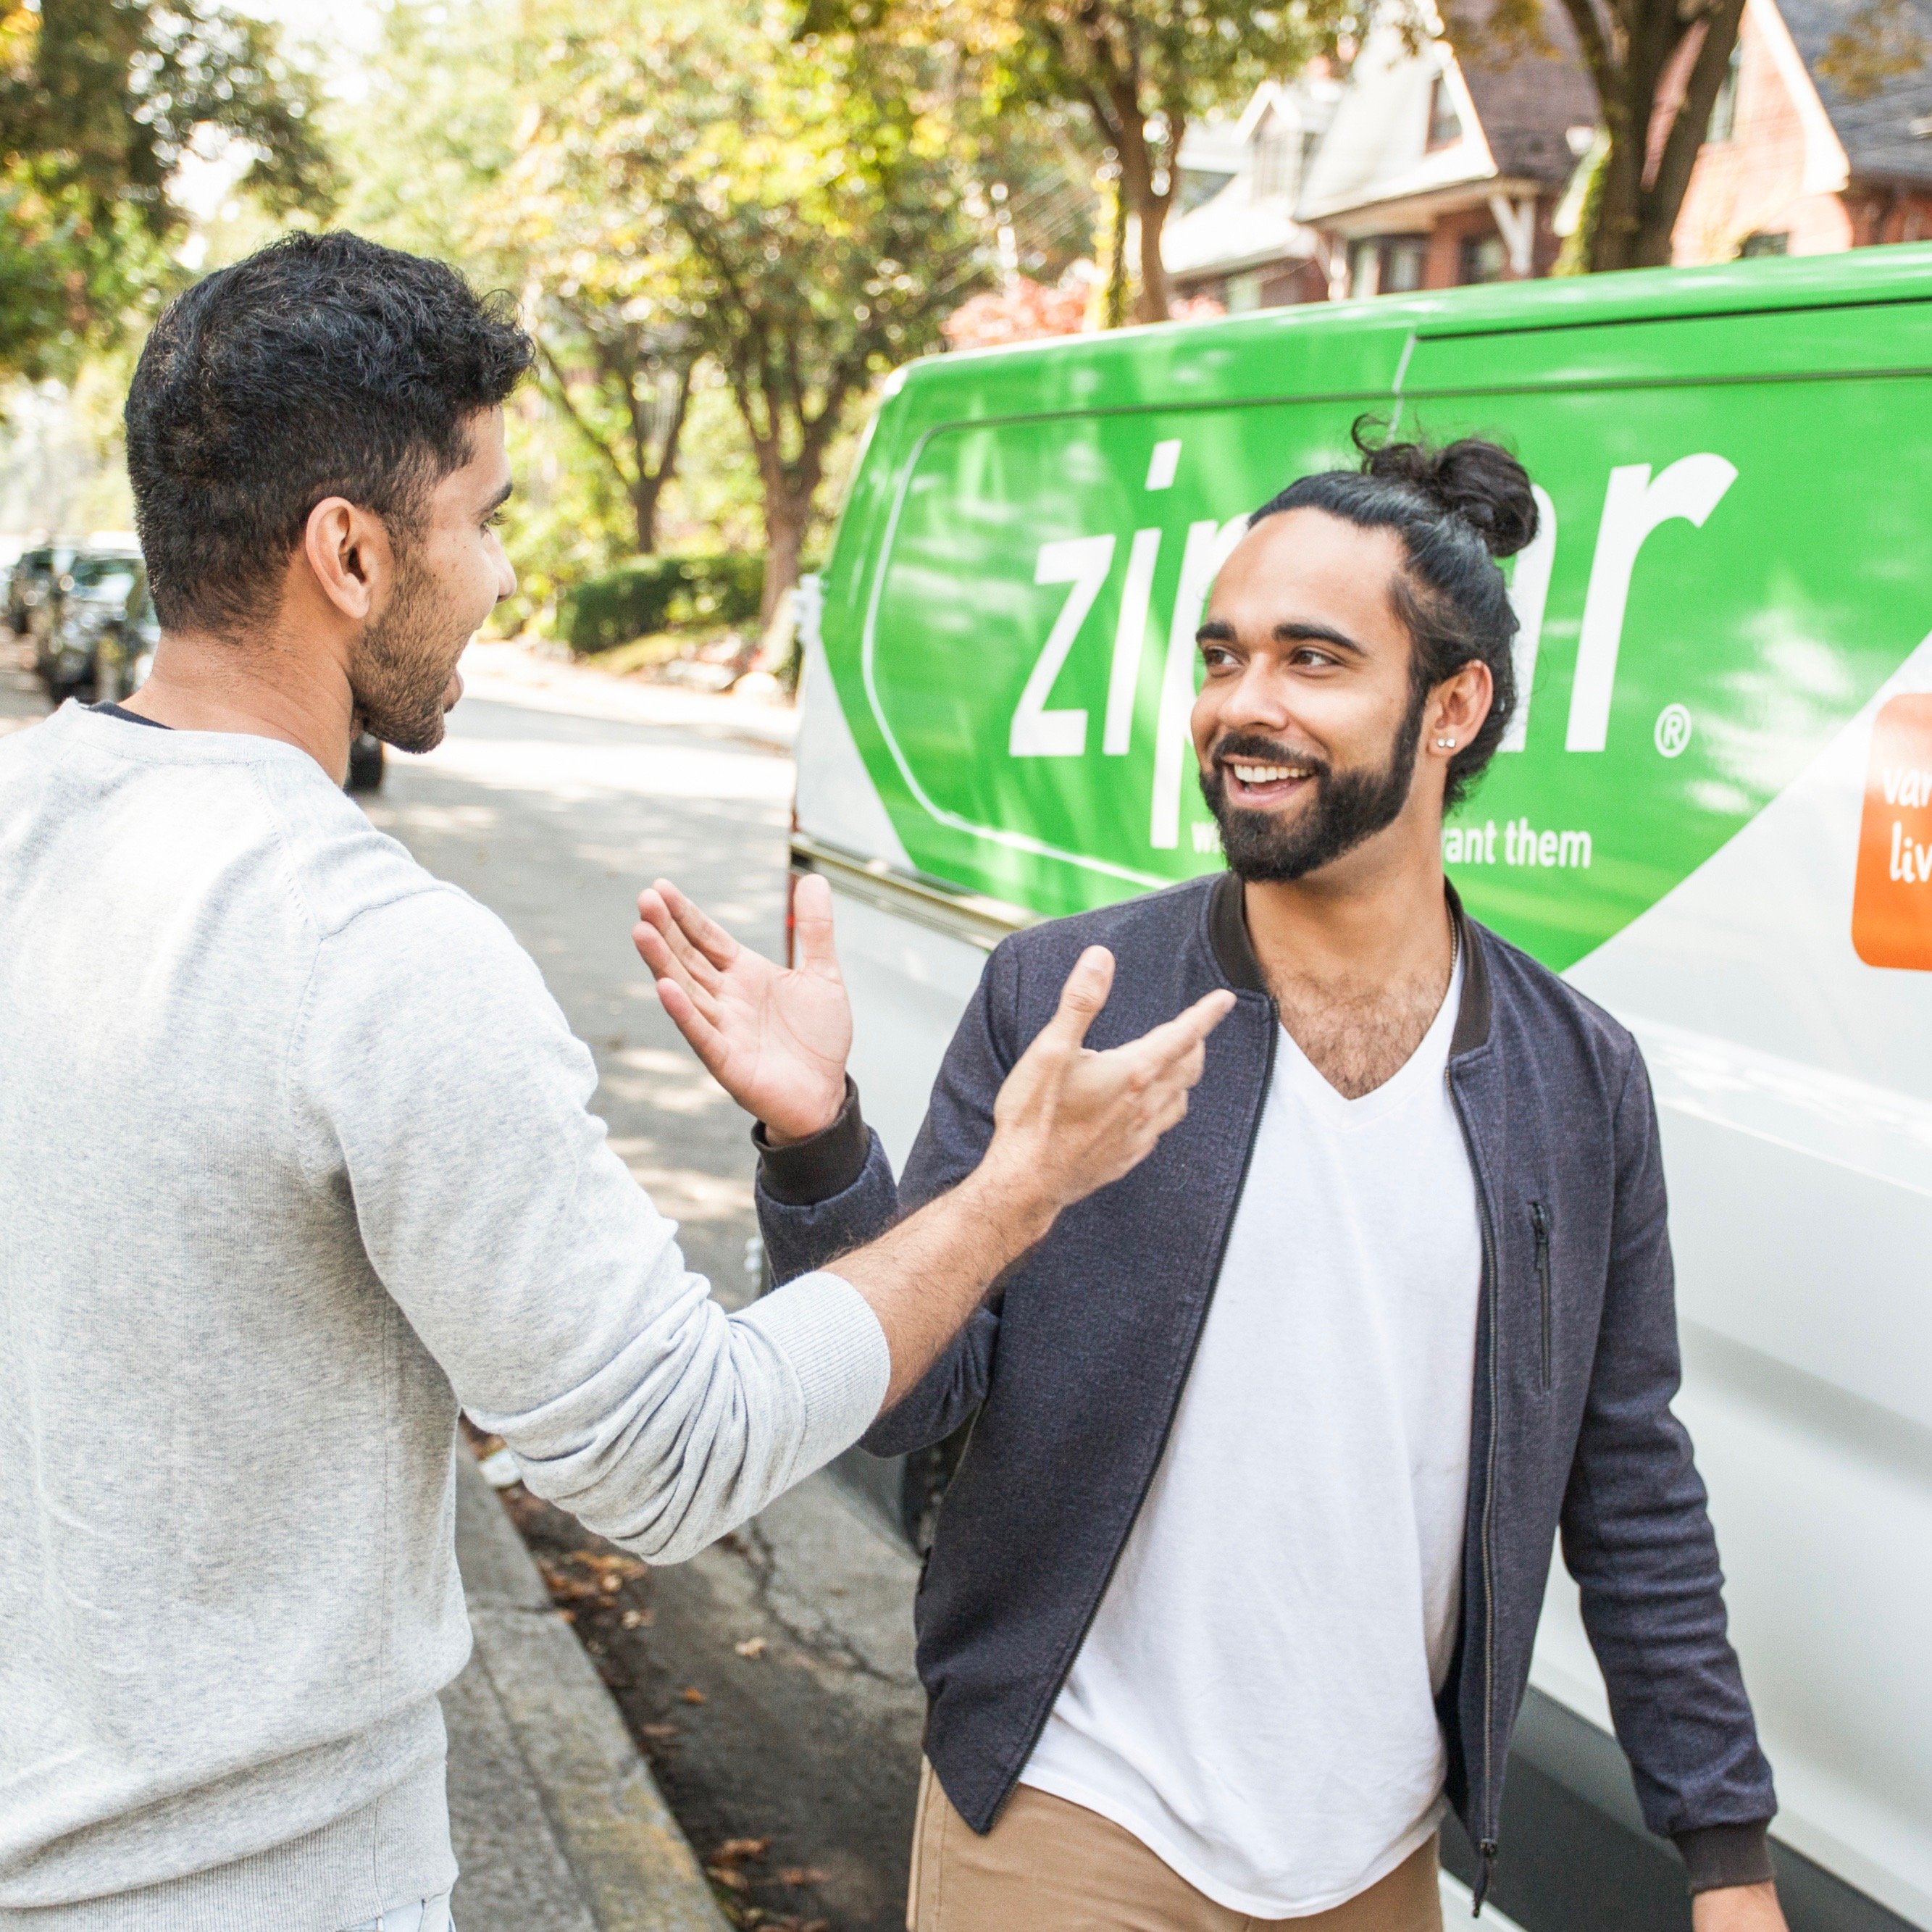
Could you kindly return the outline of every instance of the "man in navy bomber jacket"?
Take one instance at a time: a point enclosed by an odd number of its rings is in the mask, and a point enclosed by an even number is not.
[[[1479,1895],[1498,1850],[1502,1778],[1558,1533],[1648,1822],[1683,1852],[1697,1932],[1782,1932],[1766,1834],[1775,1801],[1726,1627],[1716,1549],[1688,1439],[1670,1408],[1680,1373],[1664,1181],[1648,1077],[1629,1034],[1541,966],[1468,919],[1441,871],[1442,820],[1493,754],[1513,710],[1512,615],[1496,560],[1529,541],[1537,512],[1520,466],[1489,443],[1365,449],[1362,469],[1303,478],[1258,512],[1210,596],[1192,735],[1229,871],[1010,938],[994,952],[946,1055],[906,1173],[897,1183],[843,1071],[851,1033],[821,881],[799,886],[800,968],[784,974],[737,946],[668,884],[644,896],[637,939],[667,1007],[708,1066],[760,1121],[759,1213],[777,1279],[820,1266],[968,1172],[988,1144],[1000,1081],[1046,1018],[1072,959],[1097,942],[1118,962],[1094,1046],[1130,1037],[1216,987],[1235,994],[1185,1119],[1139,1168],[1066,1214],[866,1442],[885,1455],[971,1433],[944,1504],[917,1602],[920,1670],[931,1702],[908,1924],[916,1932],[1191,1932],[1286,1922],[1316,1932],[1437,1932],[1436,1828],[1453,1808],[1479,1852]]]

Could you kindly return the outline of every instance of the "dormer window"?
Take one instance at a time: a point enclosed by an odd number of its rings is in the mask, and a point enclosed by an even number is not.
[[[1463,139],[1462,125],[1447,72],[1441,72],[1434,79],[1430,97],[1427,148],[1432,151],[1454,145]]]
[[[1271,110],[1264,116],[1253,137],[1252,190],[1257,200],[1294,193],[1297,146],[1292,130],[1283,124],[1282,117]]]

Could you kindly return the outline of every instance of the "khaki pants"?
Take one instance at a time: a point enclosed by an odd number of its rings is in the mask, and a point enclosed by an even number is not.
[[[922,1766],[908,1913],[908,1932],[1247,1932],[1262,1925],[1288,1925],[1300,1932],[1442,1932],[1436,1842],[1432,1839],[1366,1891],[1339,1906],[1289,1920],[1261,1920],[1222,1906],[1190,1886],[1130,1833],[1094,1811],[1024,1785],[1016,1787],[991,1833],[981,1838],[960,1818],[928,1766]]]

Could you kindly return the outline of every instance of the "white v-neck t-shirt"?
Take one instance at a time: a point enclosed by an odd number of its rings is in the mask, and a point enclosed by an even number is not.
[[[1096,1616],[1022,1780],[1102,1814],[1128,1830],[1197,1889],[1232,1911],[1288,1918],[1332,1908],[1365,1890],[1426,1841],[1441,1819],[1446,1754],[1433,1701],[1450,1666],[1460,1612],[1481,1246],[1476,1190],[1445,1074],[1462,976],[1460,963],[1440,1012],[1410,1060],[1383,1087],[1352,1101],[1329,1084],[1285,1030],[1210,1310],[1162,1462]]]

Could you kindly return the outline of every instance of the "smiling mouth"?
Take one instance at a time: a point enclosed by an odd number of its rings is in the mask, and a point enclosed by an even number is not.
[[[1228,758],[1220,761],[1228,800],[1249,809],[1264,808],[1287,800],[1315,780],[1316,774],[1313,767],[1292,763],[1275,763]]]

